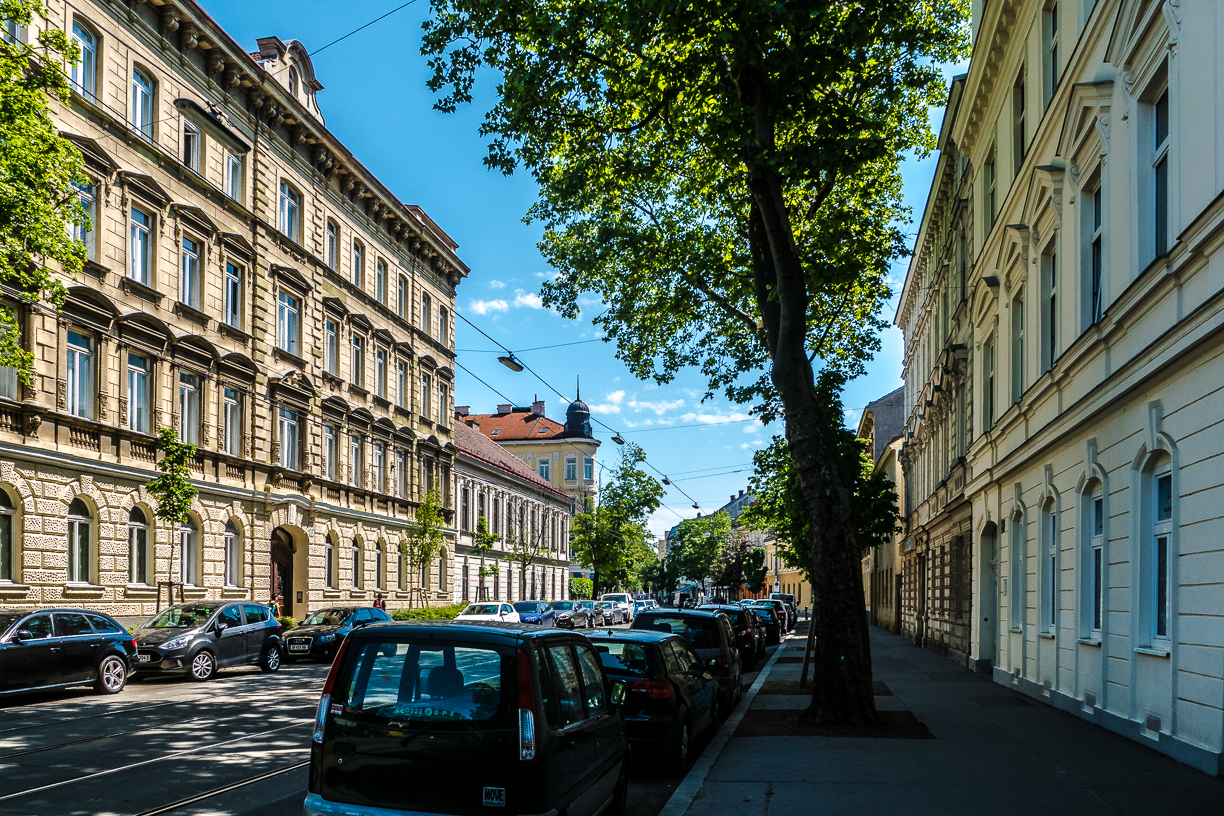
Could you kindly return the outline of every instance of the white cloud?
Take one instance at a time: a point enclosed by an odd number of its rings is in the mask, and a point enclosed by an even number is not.
[[[749,450],[755,447],[759,447],[763,445],[763,441],[759,439],[751,441],[751,443],[745,442],[740,445],[741,449]]]
[[[475,300],[470,303],[470,309],[477,314],[482,315],[486,315],[491,312],[504,312],[509,309],[509,305],[505,300],[499,299],[491,300]]]
[[[636,421],[626,419],[624,422],[625,426],[632,429],[649,427],[656,425],[656,421],[652,419],[647,419],[640,422],[634,422]],[[665,424],[660,422],[660,425]]]
[[[513,304],[516,307],[525,307],[537,309],[543,309],[544,307],[542,300],[536,293],[528,293],[521,289],[516,289]]]
[[[743,432],[746,434],[751,434],[756,433],[759,429],[758,427],[750,424],[743,427]]]
[[[606,403],[602,404],[591,404],[588,406],[591,411],[595,413],[612,414],[618,414],[622,411],[619,405]]]
[[[601,299],[587,295],[583,295],[579,297],[577,302],[580,307],[586,308],[604,305]]]
[[[632,399],[628,402],[628,406],[636,411],[653,411],[656,415],[660,416],[667,412],[677,408],[682,407],[685,403],[684,399],[672,400],[661,400],[656,402],[644,401],[640,401]]]
[[[727,423],[747,420],[752,418],[749,414],[742,412],[734,411],[724,414],[713,411],[708,412],[690,412],[681,416],[680,420],[684,422],[694,422],[704,424],[723,424]]]
[[[618,405],[622,404],[625,394],[625,390],[618,390],[613,392],[612,392],[605,395],[605,399],[609,402]]]
[[[502,281],[498,280],[493,280],[489,282],[490,288],[495,289],[502,289],[506,287],[506,283]]]

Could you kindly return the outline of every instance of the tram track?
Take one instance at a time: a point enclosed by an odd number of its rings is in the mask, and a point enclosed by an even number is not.
[[[161,816],[220,795],[271,779],[289,772],[306,767],[311,763],[308,759],[297,763],[262,773],[246,779],[231,783],[161,806],[135,814],[134,816]]]

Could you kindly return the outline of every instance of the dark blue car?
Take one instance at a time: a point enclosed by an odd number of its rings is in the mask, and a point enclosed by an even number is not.
[[[556,623],[556,612],[548,603],[540,601],[525,601],[514,604],[514,609],[518,613],[520,622],[550,627],[554,627]]]

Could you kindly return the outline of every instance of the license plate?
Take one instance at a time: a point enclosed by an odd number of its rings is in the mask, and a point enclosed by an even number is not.
[[[309,650],[309,644],[289,644],[289,651],[294,652],[303,652]]]
[[[483,790],[483,802],[484,806],[499,807],[505,807],[505,788],[485,787]]]
[[[146,663],[151,661],[151,656],[147,654],[138,654],[138,663]]]

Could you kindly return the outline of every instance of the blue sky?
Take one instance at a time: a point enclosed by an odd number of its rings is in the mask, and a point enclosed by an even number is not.
[[[493,89],[491,81],[478,88],[475,104],[448,116],[432,110],[433,97],[425,86],[429,68],[419,53],[421,25],[429,12],[428,0],[421,0],[312,57],[318,80],[326,87],[317,97],[329,129],[403,201],[421,205],[460,245],[458,252],[472,272],[458,289],[458,311],[513,351],[598,339],[590,322],[565,320],[540,307],[539,283],[551,273],[535,248],[541,230],[520,220],[537,193],[526,173],[507,178],[484,167],[485,144],[476,131]],[[705,382],[696,372],[684,372],[666,387],[636,380],[615,357],[611,346],[597,341],[518,354],[544,381],[527,372],[517,374],[498,364],[490,341],[461,321],[456,325],[460,364],[517,405],[527,405],[536,397],[546,401],[548,415],[563,420],[565,404],[550,386],[572,399],[577,377],[581,375],[583,399],[591,405],[595,417],[644,447],[650,463],[675,483],[650,525],[656,535],[697,512],[682,490],[706,512],[716,509],[748,484],[752,453],[779,430],[748,419],[747,410],[720,397],[701,403]],[[256,38],[268,36],[299,40],[313,51],[398,6],[402,0],[339,3],[316,0],[203,0],[206,9],[239,43],[254,52]],[[889,329],[867,375],[848,384],[844,396],[848,423],[854,426],[864,404],[900,386],[902,340],[898,330]],[[486,413],[507,400],[461,369],[457,371],[456,402]],[[936,159],[907,162],[903,192],[917,219],[928,191]],[[611,432],[597,426],[603,464],[616,457]],[[904,263],[893,270],[897,293],[905,276]]]

